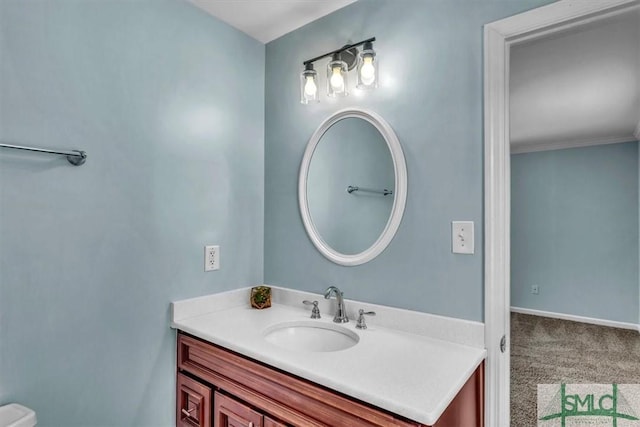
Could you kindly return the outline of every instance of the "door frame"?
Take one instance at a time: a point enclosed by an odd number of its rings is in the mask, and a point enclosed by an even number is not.
[[[548,5],[485,25],[484,31],[484,199],[485,271],[484,275],[485,301],[485,344],[487,351],[485,378],[486,406],[485,425],[489,427],[508,427],[510,423],[510,335],[510,181],[509,114],[509,62],[510,46],[531,40],[640,7],[640,0],[561,0]],[[505,337],[505,352],[500,351],[501,337]]]

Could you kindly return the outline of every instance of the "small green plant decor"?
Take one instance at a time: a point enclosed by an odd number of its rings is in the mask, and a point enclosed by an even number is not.
[[[251,294],[250,298],[251,306],[257,309],[262,309],[271,307],[271,288],[267,286],[258,286],[251,289]]]

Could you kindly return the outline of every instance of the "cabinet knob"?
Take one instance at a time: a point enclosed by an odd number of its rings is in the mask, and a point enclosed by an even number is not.
[[[181,411],[182,413],[188,417],[191,417],[191,412],[193,412],[196,408],[194,407],[193,409],[187,410],[183,408]]]

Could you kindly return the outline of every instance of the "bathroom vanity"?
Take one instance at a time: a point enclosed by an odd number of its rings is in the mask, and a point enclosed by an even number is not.
[[[180,332],[178,338],[177,409],[177,426],[228,426],[241,427],[310,426],[396,426],[403,427],[424,425],[349,397],[225,349]],[[483,368],[481,364],[475,371],[434,425],[439,427],[446,426],[481,426],[482,406]]]
[[[317,295],[275,287],[273,307],[263,310],[250,309],[247,289],[172,303],[172,327],[177,329],[177,397],[176,425],[181,426],[232,426],[237,427],[312,426],[455,426],[468,427],[483,426],[483,363],[486,351],[480,347],[482,324],[345,300],[351,322],[340,325],[332,323],[333,301],[319,300],[322,319],[310,319],[311,308],[301,304],[302,299],[317,298]],[[369,329],[361,330],[355,328],[354,313],[361,308],[378,311],[378,316],[369,320]],[[332,339],[334,333],[347,336],[342,343]],[[393,329],[394,321],[401,329]],[[406,323],[411,327],[401,330]]]

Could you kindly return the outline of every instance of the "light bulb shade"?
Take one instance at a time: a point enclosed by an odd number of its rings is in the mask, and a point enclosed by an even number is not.
[[[319,102],[319,94],[317,78],[317,72],[313,68],[313,64],[307,64],[304,71],[300,74],[300,83],[301,103],[304,104],[315,103]]]
[[[339,55],[334,55],[333,59],[328,63],[327,70],[327,95],[330,97],[343,97],[348,95],[347,86],[347,64],[340,59]]]
[[[364,44],[363,49],[359,54],[357,72],[357,88],[364,90],[371,90],[377,88],[378,84],[378,62],[375,51],[374,51],[370,42]]]

